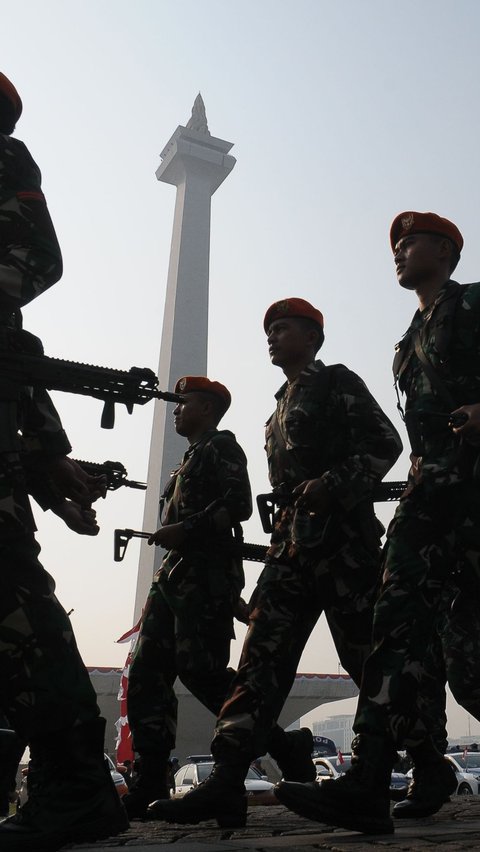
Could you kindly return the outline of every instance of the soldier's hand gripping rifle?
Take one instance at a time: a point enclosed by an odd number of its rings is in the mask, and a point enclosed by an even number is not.
[[[274,516],[277,508],[287,504],[292,504],[294,500],[291,490],[288,486],[283,483],[271,493],[257,495],[256,500],[259,513],[263,529],[265,533],[271,534],[273,530]],[[397,501],[407,486],[407,481],[387,481],[378,483],[373,492],[373,502]]]
[[[102,428],[113,428],[115,416],[115,403],[123,403],[131,414],[135,404],[143,405],[153,399],[158,399],[178,403],[184,400],[181,395],[159,390],[157,377],[153,371],[147,368],[132,367],[128,371],[89,365],[43,356],[0,350],[0,374],[3,382],[16,386],[30,386],[90,396],[105,401],[101,421]]]
[[[106,489],[114,491],[122,487],[127,487],[140,490],[146,490],[148,484],[141,482],[127,479],[127,471],[123,464],[119,462],[109,461],[102,463],[97,463],[75,459],[76,462],[88,475],[96,477],[104,476]]]
[[[263,528],[266,533],[271,533],[273,529],[273,517],[277,507],[283,502],[293,501],[291,492],[285,485],[268,494],[261,494],[257,496],[257,504]],[[115,529],[114,534],[114,561],[123,561],[129,541],[133,538],[149,538],[154,534],[130,529]],[[381,502],[398,500],[407,486],[407,482],[403,481],[380,482],[374,490],[373,497],[374,502]],[[245,561],[264,562],[268,548],[268,546],[237,541],[232,551],[239,554]]]

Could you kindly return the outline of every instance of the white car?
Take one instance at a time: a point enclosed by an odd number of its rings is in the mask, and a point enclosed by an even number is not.
[[[121,798],[128,792],[128,788],[126,784],[124,776],[118,771],[112,759],[106,754],[103,755],[108,765],[109,770],[116,789],[119,796]],[[28,798],[27,780],[28,772],[28,766],[22,770],[22,777],[16,803],[17,809],[25,804]]]
[[[213,768],[214,764],[213,760],[206,761],[202,761],[190,763],[181,767],[174,776],[175,780],[175,791],[172,795],[173,798],[180,798],[195,787],[209,776]],[[274,785],[268,781],[266,777],[259,774],[256,769],[250,766],[245,779],[245,786],[248,797],[252,799],[272,793]],[[250,800],[250,804],[254,803]]]
[[[328,757],[314,758],[313,762],[316,768],[316,781],[320,783],[327,779],[336,779],[350,768],[351,764],[351,755],[349,754],[342,757],[342,760],[338,755],[333,755]]]
[[[316,768],[316,782],[321,783],[327,779],[336,779],[350,768],[351,764],[351,754],[346,754],[341,757],[337,756],[333,756],[320,758],[314,758],[313,762]],[[390,788],[391,798],[398,800],[406,795],[410,778],[402,773],[392,771],[391,777]]]
[[[475,795],[479,795],[480,791],[480,756],[475,753],[469,753],[465,756],[461,751],[456,753],[449,753],[444,756],[453,766],[456,772],[457,784],[456,794],[462,796]],[[406,775],[411,779],[412,777],[412,769],[410,769]]]
[[[445,755],[446,759],[450,761],[455,769],[457,777],[457,795],[478,795],[480,792],[480,753],[474,752],[457,752],[455,753],[449,753]]]

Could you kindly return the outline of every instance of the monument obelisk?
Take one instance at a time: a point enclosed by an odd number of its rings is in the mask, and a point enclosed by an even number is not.
[[[172,389],[180,375],[207,375],[207,355],[211,197],[234,167],[236,159],[228,153],[234,144],[212,136],[208,128],[204,104],[200,93],[196,98],[188,125],[178,127],[161,153],[161,163],[156,172],[157,180],[177,187],[158,372],[161,389]],[[155,401],[148,470],[143,529],[151,532],[159,527],[159,499],[172,469],[179,464],[185,448],[185,441],[174,432],[171,404]],[[142,540],[137,582],[134,617],[136,623],[144,606],[154,572],[160,564],[164,551],[160,548],[150,547]]]

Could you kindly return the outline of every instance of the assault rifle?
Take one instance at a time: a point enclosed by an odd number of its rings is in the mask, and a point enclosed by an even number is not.
[[[153,533],[144,532],[131,529],[116,529],[114,532],[114,561],[119,562],[123,560],[129,541],[133,538],[150,538]],[[241,556],[245,561],[264,562],[268,548],[267,546],[249,543],[238,542],[233,544],[232,553]]]
[[[89,475],[97,477],[102,475],[106,480],[106,489],[113,491],[117,490],[123,486],[140,490],[146,490],[148,484],[140,482],[127,479],[127,470],[120,462],[106,461],[103,463],[98,463],[80,460],[75,459],[76,463]]]
[[[257,495],[256,501],[262,525],[264,532],[270,534],[273,530],[273,521],[276,510],[276,508],[291,504],[295,501],[291,490],[292,489],[283,483],[271,493]],[[397,501],[407,486],[407,481],[387,481],[378,483],[373,492],[373,502]]]
[[[0,372],[2,383],[15,386],[32,386],[90,396],[105,401],[101,421],[102,428],[113,428],[115,416],[115,403],[124,403],[128,412],[132,413],[134,405],[138,404],[142,405],[154,399],[178,403],[184,400],[181,395],[159,390],[157,377],[153,371],[147,368],[132,367],[127,371],[90,365],[43,356],[16,352],[0,351]]]
[[[269,494],[261,494],[257,496],[257,504],[263,528],[266,533],[271,533],[273,529],[273,516],[275,512],[275,507],[292,501],[291,491],[285,487]],[[115,529],[114,534],[114,561],[123,561],[129,541],[133,538],[151,538],[152,533],[128,529]],[[389,481],[379,483],[374,490],[373,497],[374,502],[397,501],[407,486],[407,481]],[[245,561],[264,562],[268,548],[268,546],[238,541],[234,545],[233,552],[242,557]]]

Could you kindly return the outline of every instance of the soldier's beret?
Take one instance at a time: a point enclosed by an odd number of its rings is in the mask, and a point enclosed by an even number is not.
[[[186,376],[177,380],[175,387],[175,393],[183,395],[192,392],[202,392],[214,395],[222,401],[224,408],[225,413],[231,404],[231,395],[227,388],[222,384],[217,381],[210,380],[206,377],[200,376]]]
[[[23,107],[21,99],[16,89],[9,79],[0,71],[0,92],[10,101],[14,108],[15,114],[15,123],[21,117]]]
[[[267,309],[263,323],[266,334],[272,322],[278,319],[292,317],[300,317],[307,318],[314,321],[323,329],[324,325],[324,319],[322,313],[307,301],[300,298],[289,298],[275,302]]]
[[[457,227],[453,222],[434,213],[429,212],[423,213],[406,211],[397,215],[393,221],[390,230],[390,241],[393,252],[399,240],[410,234],[425,233],[437,234],[449,238],[455,245],[460,254],[464,243],[462,235]]]

